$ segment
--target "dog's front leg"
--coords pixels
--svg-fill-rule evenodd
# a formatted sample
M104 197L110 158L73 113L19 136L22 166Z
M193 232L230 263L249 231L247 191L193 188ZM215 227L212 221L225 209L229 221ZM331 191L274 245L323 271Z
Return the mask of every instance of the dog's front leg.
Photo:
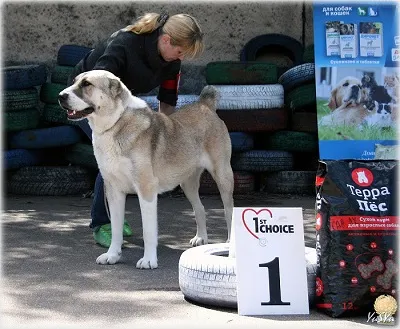
M106 196L109 207L111 227L112 232L111 244L107 252L108 253L104 253L97 258L96 263L101 264L113 264L117 263L120 259L121 255L121 248L123 241L123 227L125 208L126 199L126 195L120 191L118 191L109 184L105 183Z
M139 201L141 210L142 224L143 229L144 251L144 256L137 262L136 267L143 269L153 269L158 267L157 256L158 233L157 214L157 194L144 198L142 195L138 194Z

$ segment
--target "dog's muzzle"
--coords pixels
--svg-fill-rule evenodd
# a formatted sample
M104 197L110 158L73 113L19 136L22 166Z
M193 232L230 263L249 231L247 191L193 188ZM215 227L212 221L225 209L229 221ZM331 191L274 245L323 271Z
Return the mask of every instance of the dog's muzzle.
M58 101L61 107L67 111L67 116L69 120L79 120L83 119L93 112L94 112L94 108L92 107L88 107L82 110L75 110L70 108L68 102L68 97L69 97L68 93L60 93L58 97Z

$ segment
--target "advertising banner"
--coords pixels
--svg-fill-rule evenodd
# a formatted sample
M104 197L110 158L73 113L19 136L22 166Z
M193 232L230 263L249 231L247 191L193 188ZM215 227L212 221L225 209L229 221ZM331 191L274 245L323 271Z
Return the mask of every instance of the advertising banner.
M336 160L345 159L368 160L377 159L376 150L385 152L385 147L396 149L398 124L400 76L400 35L399 30L400 4L394 1L354 2L325 2L315 1L313 5L316 89L319 147L320 160ZM395 153L387 151L390 155L378 159L393 159Z

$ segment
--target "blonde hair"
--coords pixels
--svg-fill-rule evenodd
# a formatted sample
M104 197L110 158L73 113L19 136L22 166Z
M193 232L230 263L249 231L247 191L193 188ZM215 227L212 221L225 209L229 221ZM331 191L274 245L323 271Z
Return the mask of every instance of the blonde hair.
M161 33L170 35L171 41L171 45L178 46L183 48L183 54L185 57L194 58L199 56L204 51L203 34L199 25L196 19L190 15L186 14L177 14L170 17L166 14L148 13L138 18L139 19L132 25L130 25L125 28L127 31L131 31L137 34L151 33L158 28L161 27Z

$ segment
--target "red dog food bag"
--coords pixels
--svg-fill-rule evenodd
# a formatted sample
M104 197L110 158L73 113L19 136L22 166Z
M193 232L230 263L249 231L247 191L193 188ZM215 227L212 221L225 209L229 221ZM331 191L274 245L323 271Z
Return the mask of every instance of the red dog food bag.
M397 161L320 161L316 179L316 239L317 261L316 290L316 308L333 317L349 316L359 314L367 314L374 311L373 305L376 298L383 294L390 295L397 299L398 254L397 245L399 226L396 201L397 187Z

